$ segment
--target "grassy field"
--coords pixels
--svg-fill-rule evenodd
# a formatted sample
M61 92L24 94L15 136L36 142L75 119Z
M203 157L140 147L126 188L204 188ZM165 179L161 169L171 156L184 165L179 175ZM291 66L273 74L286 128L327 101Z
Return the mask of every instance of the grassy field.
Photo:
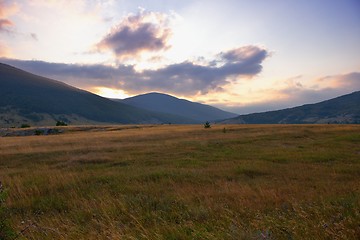
M5 137L0 138L0 179L8 194L5 204L10 213L10 223L17 232L22 232L17 239L360 239L360 125L214 125L209 130L200 125L182 126L114 126L93 128L69 127L63 134L47 136Z

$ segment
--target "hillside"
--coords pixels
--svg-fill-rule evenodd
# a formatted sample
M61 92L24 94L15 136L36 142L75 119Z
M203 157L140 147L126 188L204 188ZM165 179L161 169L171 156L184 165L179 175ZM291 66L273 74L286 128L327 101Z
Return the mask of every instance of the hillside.
M359 91L315 104L309 104L297 107L281 110L243 115L223 121L223 123L233 124L238 123L261 124L274 124L280 123L284 124L301 123L360 123L360 91Z
M227 112L211 106L194 102L189 101L184 99L180 99L166 94L156 93L148 93L146 94L140 95L122 100L120 101L133 106L151 111L166 113L170 114L179 115L191 119L195 122L199 122L219 120L234 117L238 114Z
M94 123L166 123L170 122L175 123L190 123L187 119L167 114L155 113L104 98L83 90L78 89L58 81L35 75L13 67L0 63L0 126L5 127L18 126L24 123L35 125L54 124L58 119L66 122L79 124Z

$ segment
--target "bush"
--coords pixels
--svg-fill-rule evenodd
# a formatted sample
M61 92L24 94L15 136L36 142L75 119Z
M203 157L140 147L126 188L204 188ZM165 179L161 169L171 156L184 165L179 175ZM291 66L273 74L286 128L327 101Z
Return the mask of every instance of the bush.
M208 121L204 124L204 128L211 128L211 126L209 122Z
M38 129L34 131L34 134L37 135L42 135L45 133L43 132L45 131L41 130Z
M7 196L7 192L4 190L0 180L0 239L4 240L9 239L13 239L16 237L16 233L15 232L11 227L9 221L9 212L5 205L5 201Z
M32 127L28 124L23 124L22 123L21 128L29 128Z
M67 124L63 121L57 121L56 126L67 126Z

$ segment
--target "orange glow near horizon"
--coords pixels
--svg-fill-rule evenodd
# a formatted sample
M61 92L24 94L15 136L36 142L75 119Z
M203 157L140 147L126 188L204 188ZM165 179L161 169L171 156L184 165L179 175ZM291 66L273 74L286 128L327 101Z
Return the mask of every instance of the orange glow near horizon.
M124 99L130 97L130 95L126 94L125 91L119 89L115 89L103 87L97 87L90 89L90 91L96 94L106 98L117 99Z

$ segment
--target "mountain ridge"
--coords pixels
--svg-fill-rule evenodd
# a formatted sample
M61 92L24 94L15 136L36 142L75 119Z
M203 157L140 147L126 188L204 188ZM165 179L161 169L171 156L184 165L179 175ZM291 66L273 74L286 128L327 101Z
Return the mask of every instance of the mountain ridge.
M360 91L354 91L354 92L317 103L307 104L300 106L273 111L241 115L237 117L224 120L220 123L235 124L287 124L328 123L360 123Z
M206 121L213 121L225 119L232 117L238 116L238 114L232 113L216 108L212 106L200 103L190 101L185 99L181 99L167 94L155 92L151 92L120 100L116 100L139 108L141 108L149 111L160 112L178 115L191 119L198 123L202 123Z
M55 80L36 75L8 65L0 63L0 127L10 127L19 126L23 123L29 123L36 126L43 125L53 125L58 120L73 124L150 124L173 123L177 124L200 123L207 121L215 121L219 123L279 124L316 123L360 123L360 90L355 92L317 103L304 105L280 110L240 115L232 113L207 105L177 98L168 94L153 92L139 95L121 100L111 100Z
M112 101L108 99L74 87L55 80L39 76L5 64L0 63L0 124L3 126L9 126L18 125L22 122L28 122L35 125L54 122L59 118L68 122L85 123L120 123L124 124L137 123L190 123L190 121L180 116L174 116L169 114L157 113L141 109L122 103Z

